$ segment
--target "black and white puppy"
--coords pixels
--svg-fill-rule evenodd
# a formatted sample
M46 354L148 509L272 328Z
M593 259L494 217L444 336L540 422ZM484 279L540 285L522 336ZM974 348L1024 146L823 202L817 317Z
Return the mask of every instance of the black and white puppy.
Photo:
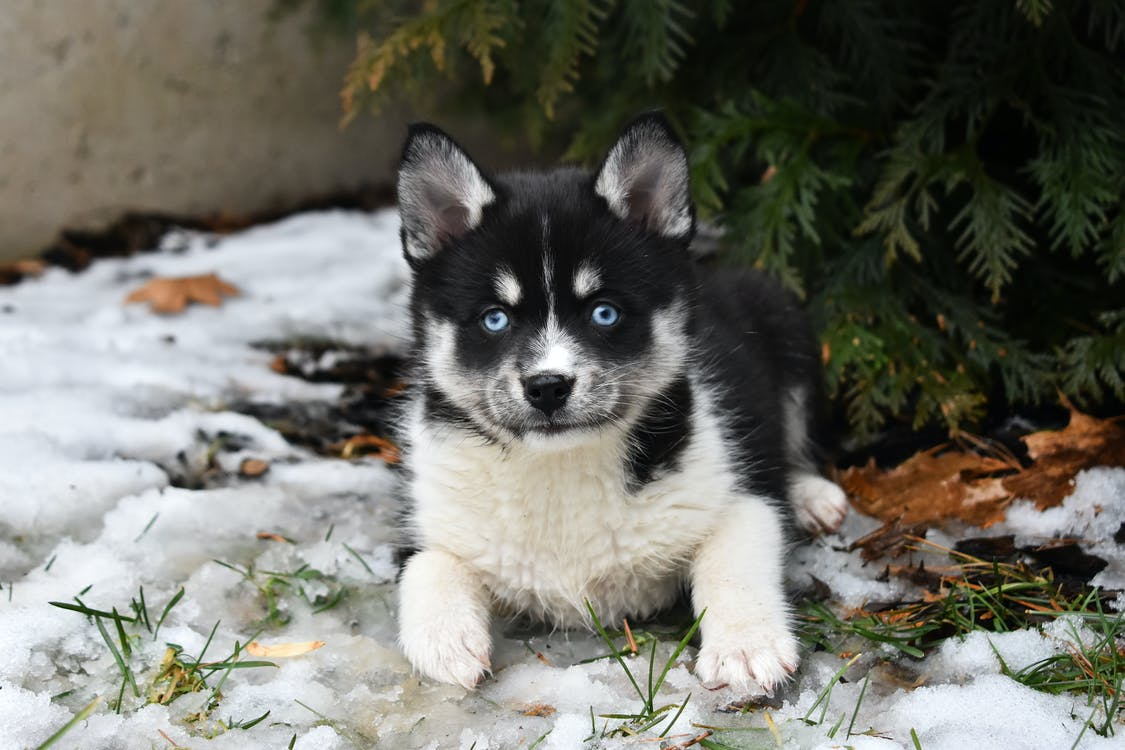
M819 389L819 353L806 320L790 296L759 276L727 270L705 272L688 253L695 226L686 154L665 118L651 113L630 124L595 173L573 169L493 175L485 174L453 140L431 125L414 126L405 145L398 186L405 255L413 271L412 314L416 369L404 435L408 488L403 527L408 556L400 580L400 645L418 673L471 688L490 670L490 617L493 612L525 614L563 628L589 626L587 600L605 623L646 617L673 603L688 588L696 614L706 609L695 672L706 683L772 690L799 662L782 581L788 516L815 530L837 529L847 508L842 490L816 473L810 436Z

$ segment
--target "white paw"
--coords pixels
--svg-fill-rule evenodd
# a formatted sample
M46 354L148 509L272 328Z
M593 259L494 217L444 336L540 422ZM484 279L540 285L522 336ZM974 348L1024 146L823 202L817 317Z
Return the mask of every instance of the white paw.
M475 622L469 617L453 618L439 615L424 624L403 625L399 638L401 648L418 673L430 679L459 685L467 689L475 688L491 670L490 657L491 643L487 627Z
M786 627L769 627L760 625L744 627L741 632L735 628L724 628L718 633L713 632L706 634L695 665L695 673L706 687L728 686L737 693L747 695L761 692L770 693L796 670L799 661L797 640Z
M797 522L805 529L814 534L837 532L846 517L848 506L846 496L840 487L825 478L811 474L805 474L795 477L790 484L790 495Z
M442 551L431 550L417 553L408 560L399 583L399 643L404 653L417 672L428 678L469 688L475 687L490 670L490 642L488 597L472 570L457 558Z

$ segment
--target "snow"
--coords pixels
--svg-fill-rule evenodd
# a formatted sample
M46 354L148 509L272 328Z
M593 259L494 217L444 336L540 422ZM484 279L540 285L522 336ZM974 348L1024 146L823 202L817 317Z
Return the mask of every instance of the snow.
M57 746L85 749L130 747L263 748L293 747L303 750L366 747L427 748L497 748L658 747L621 736L600 736L623 723L600 715L638 711L642 703L615 661L583 661L606 651L591 634L530 630L520 623L495 623L494 675L475 692L418 681L396 646L393 534L395 476L379 459L332 460L291 445L268 425L228 409L233 403L333 402L341 388L280 375L268 367L273 355L254 343L323 338L387 352L404 350L406 275L394 213L314 212L224 237L184 232L168 236L157 253L100 261L79 275L55 270L0 294L0 748L35 748L97 696L102 704ZM1045 629L951 639L924 660L887 663L874 653L861 656L822 704L813 706L844 662L827 652L810 653L773 708L738 712L726 707L739 696L702 689L689 669L691 649L670 669L657 706L688 704L669 734L669 742L686 742L708 727L721 727L712 738L734 747L775 747L765 712L789 747L912 748L912 729L926 750L968 747L1071 747L1091 710L1079 696L1038 693L1002 675L996 651L1014 670L1066 649L1081 625L1060 620ZM310 604L290 586L276 588L276 619L256 636L267 644L323 639L325 647L267 668L233 670L210 717L192 722L206 694L189 694L167 705L144 704L169 641L197 656L215 627L207 659L222 660L253 635L266 612L263 595L244 575L215 561L253 570L260 587L270 572L318 571L300 583ZM1015 534L1019 545L1067 534L1110 563L1095 581L1108 587L1125 587L1125 552L1112 536L1125 519L1125 468L1084 471L1064 505L1041 513L1022 501L989 534ZM880 583L881 564L867 565L847 546L878 523L853 513L840 533L798 547L789 572L798 586L820 578L846 606L900 598L906 584L895 578ZM142 586L153 621L182 586L184 595L155 636L127 624L140 699L126 690L122 713L113 712L122 679L94 622L47 602L74 602L125 613ZM148 277L212 273L242 288L220 308L193 306L179 316L160 316L122 299ZM177 479L206 469L215 436L240 435L238 449L214 455L221 480L193 490ZM247 456L272 462L260 478L240 478L236 468ZM1085 732L1079 748L1122 747L1122 740ZM629 660L642 686L647 680L648 656ZM675 646L666 636L657 647L658 671ZM270 712L256 727L223 729L219 721L246 722ZM313 611L342 586L345 594L336 607ZM257 539L260 531L282 535L293 543Z

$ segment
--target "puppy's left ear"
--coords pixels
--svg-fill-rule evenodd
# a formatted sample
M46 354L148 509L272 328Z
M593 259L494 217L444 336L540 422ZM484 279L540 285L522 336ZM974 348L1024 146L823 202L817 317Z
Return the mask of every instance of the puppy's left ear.
M620 218L640 225L658 234L674 239L689 240L694 232L694 208L691 200L688 159L684 149L666 118L661 113L649 113L636 119L629 124L610 151L597 174L594 185L595 192L606 200L611 211Z

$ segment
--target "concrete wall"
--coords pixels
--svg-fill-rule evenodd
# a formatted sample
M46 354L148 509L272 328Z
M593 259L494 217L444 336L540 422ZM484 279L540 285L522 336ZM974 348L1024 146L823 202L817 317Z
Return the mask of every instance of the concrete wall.
M350 40L309 36L307 14L270 21L273 0L3 0L0 4L0 258L27 256L42 248L62 226L97 226L132 208L198 213L225 211L239 213L280 207L335 189L388 180L404 134L402 117L359 117L346 131L340 131L339 85L354 48Z

